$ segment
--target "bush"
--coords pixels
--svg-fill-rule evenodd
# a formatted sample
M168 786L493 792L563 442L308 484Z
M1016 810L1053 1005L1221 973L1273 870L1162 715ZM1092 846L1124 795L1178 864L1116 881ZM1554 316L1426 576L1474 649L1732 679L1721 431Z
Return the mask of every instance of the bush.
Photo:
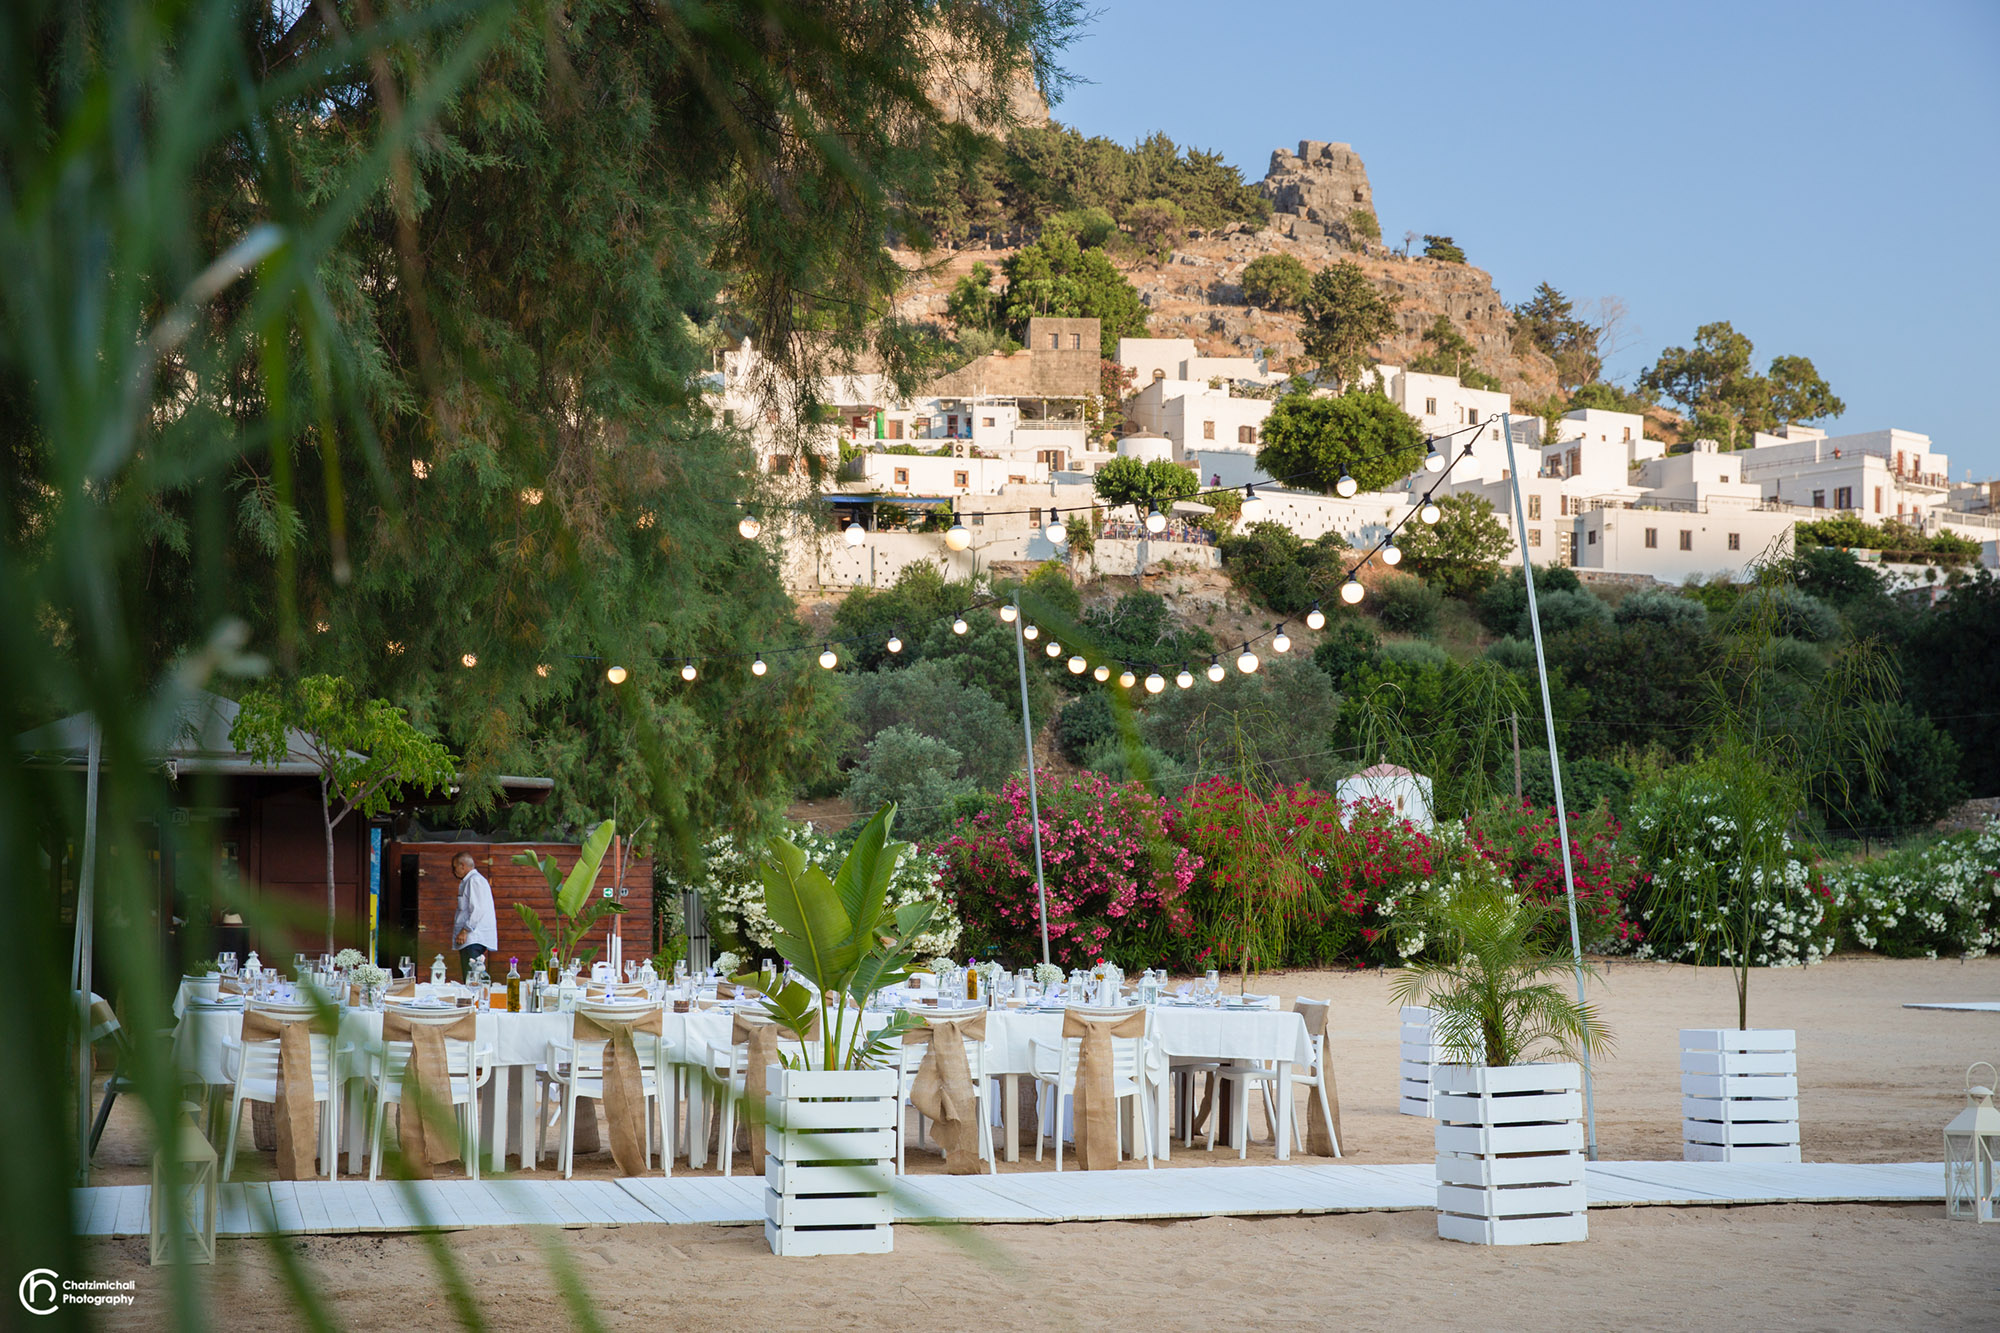
M1146 742L1194 772L1230 771L1271 786L1305 782L1327 785L1335 765L1320 732L1307 730L1336 715L1341 703L1330 679L1309 660L1288 655L1267 658L1257 672L1245 675L1225 656L1226 675L1218 685L1203 681L1189 690L1170 688L1140 710L1140 729Z
M1637 623L1655 623L1699 634L1705 634L1709 627L1708 609L1701 603L1667 589L1642 589L1627 596L1613 611L1613 620L1621 626Z
M1564 802L1572 812L1595 810L1601 806L1618 815L1626 810L1637 779L1631 771L1617 764L1594 758L1574 756L1566 752L1563 760ZM1554 809L1554 782L1548 752L1545 748L1523 748L1521 758L1523 795L1527 801L1541 807ZM1522 718L1522 727L1541 725L1538 718Z
M1984 830L1947 837L1932 843L1830 871L1827 879L1838 909L1842 941L1894 957L1985 956L2000 940L2000 821L1991 821Z
M1510 671L1521 673L1534 673L1538 667L1533 646L1531 642L1508 635L1499 639L1487 649L1486 659Z
M712 935L741 952L770 951L776 928L767 911L759 864L766 844L724 834L711 839L702 849L702 870L698 876L684 880L663 872L657 876L668 897L676 899L680 891L692 889L700 895ZM891 881L886 900L892 907L928 899L942 899L929 931L915 942L923 955L954 953L963 929L949 895L943 892L944 861L935 853L914 846L900 859ZM780 831L808 854L808 859L832 875L838 871L846 852L839 840L816 831L814 825L786 823Z
M1284 524L1269 520L1250 524L1242 534L1225 538L1219 546L1225 569L1236 586L1272 610L1284 615L1302 615L1318 602L1332 599L1346 572L1347 541L1336 533L1328 533L1308 544Z
M1491 633L1511 636L1523 621L1527 601L1525 577L1519 566L1503 572L1479 594L1475 609L1481 622ZM1537 566L1535 574L1538 601L1552 592L1581 590L1581 584L1572 570L1564 565Z
M1441 669L1450 665L1453 660L1445 650L1432 643L1419 640L1392 641L1382 645L1378 659L1387 664L1407 666L1419 669Z
M1601 600L1580 587L1574 590L1558 590L1544 593L1537 589L1537 607L1544 637L1593 624L1608 624L1611 620L1610 610ZM1524 599L1518 620L1512 631L1516 637L1531 641L1533 631Z
M1089 773L1050 781L1038 793L1051 958L1064 967L1083 967L1105 958L1129 970L1149 967L1180 950L1192 927L1185 901L1200 859L1173 842L1174 807L1141 790L1116 785L1102 775ZM1028 794L1025 785L1011 779L997 798L940 844L949 892L965 922L972 952L1021 962L1041 957L1041 931Z
M984 790L994 790L1023 763L1020 721L987 692L964 685L953 661L931 658L903 670L857 674L850 678L849 712L862 743L891 727L905 727L944 743L959 754L962 766L954 775L969 778ZM850 758L858 764L865 750L858 742Z
M1152 746L1132 742L1115 735L1096 742L1083 756L1082 766L1119 783L1138 783L1155 795L1170 799L1178 798L1189 783L1191 775L1181 763Z
M1310 288L1310 273L1300 260L1288 254L1268 254L1251 261L1242 272L1241 283L1246 302L1251 305L1273 310L1296 311Z
M869 745L867 755L851 774L845 795L856 810L873 810L891 802L899 806L895 832L917 841L931 840L950 826L959 798L977 793L976 783L959 776L963 757L952 747L910 728L897 726L882 730Z
M1788 586L1754 588L1740 596L1729 615L1728 628L1739 631L1767 623L1772 634L1819 643L1829 642L1839 637L1841 630L1839 617L1832 607L1818 598Z
M1575 883L1579 932L1584 948L1595 951L1613 943L1628 943L1634 935L1626 913L1626 899L1642 878L1635 858L1618 847L1621 825L1609 812L1579 803L1568 789L1571 870ZM1567 884L1562 860L1560 831L1553 804L1527 800L1518 806L1484 813L1467 822L1467 838L1472 847L1501 871L1517 893L1540 904L1560 908L1567 919Z
M1312 661L1337 687L1343 685L1351 673L1378 662L1381 644L1374 630L1364 621L1351 613L1337 615L1329 624L1321 641L1313 650Z
M1405 633L1420 635L1430 632L1434 627L1443 603L1443 594L1421 579L1411 576L1399 576L1384 579L1373 591L1376 614L1386 627Z
M1085 763L1084 755L1099 743L1117 738L1118 728L1107 694L1099 689L1080 695L1063 709L1056 722L1055 737L1059 752L1074 763Z

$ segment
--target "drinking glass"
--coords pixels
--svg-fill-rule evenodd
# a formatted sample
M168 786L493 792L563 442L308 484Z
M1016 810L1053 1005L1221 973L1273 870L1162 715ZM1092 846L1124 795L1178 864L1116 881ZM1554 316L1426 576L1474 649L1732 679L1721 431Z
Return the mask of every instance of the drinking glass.
M220 961L223 975L233 977L237 975L238 969L237 956L232 952L225 952L220 955Z
M399 958L398 969L402 978L407 980L413 973L413 965L412 958L406 954Z

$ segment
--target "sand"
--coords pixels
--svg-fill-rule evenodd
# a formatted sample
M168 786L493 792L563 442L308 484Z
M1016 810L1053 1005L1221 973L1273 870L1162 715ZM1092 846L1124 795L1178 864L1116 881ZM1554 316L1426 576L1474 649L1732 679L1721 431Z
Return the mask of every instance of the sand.
M1594 1210L1588 1245L1490 1251L1438 1241L1428 1213L1170 1223L899 1229L893 1257L778 1261L753 1228L635 1227L554 1232L612 1327L663 1318L700 1328L765 1321L829 1328L929 1327L968 1320L1030 1329L1077 1321L1114 1328L1296 1327L1357 1320L1370 1327L1409 1317L1450 1326L1527 1327L1570 1315L1639 1328L1760 1323L1806 1328L2000 1327L2000 1228L1945 1222L1941 1207L1768 1206L1721 1209ZM1758 972L1751 983L1752 1024L1798 1029L1804 1157L1822 1161L1936 1160L1969 1062L2000 1059L2000 1015L1903 1010L1904 1002L2000 998L2000 958L1962 962L1843 957L1814 968ZM1734 995L1726 972L1617 961L1591 986L1618 1043L1597 1074L1598 1140L1603 1158L1679 1159L1678 1028L1734 1025ZM1263 977L1252 988L1330 999L1348 1159L1356 1163L1428 1161L1431 1123L1395 1112L1398 1026L1383 974L1307 972ZM318 1238L291 1243L345 1324L450 1319L429 1254L418 1239ZM485 1229L446 1237L445 1248L466 1270L493 1328L544 1328L564 1323L537 1233ZM276 1310L279 1278L263 1242L225 1241L212 1295L221 1310ZM105 1275L137 1278L142 1304L114 1327L147 1327L144 1293L161 1288L138 1240L95 1244ZM100 1157L99 1184L143 1180L141 1144L121 1106ZM1236 1154L1175 1148L1174 1165L1235 1165ZM606 1155L579 1159L578 1176L612 1175ZM934 1155L912 1151L912 1171L937 1170ZM1270 1145L1254 1143L1248 1161L1272 1161ZM269 1169L266 1160L246 1160L241 1175ZM1025 1160L1002 1170L1050 1169Z

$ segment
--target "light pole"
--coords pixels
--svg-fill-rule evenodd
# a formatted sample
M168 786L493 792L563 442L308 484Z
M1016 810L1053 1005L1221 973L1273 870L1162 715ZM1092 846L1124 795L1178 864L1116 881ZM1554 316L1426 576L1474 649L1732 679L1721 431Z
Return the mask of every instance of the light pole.
M1036 769L1033 747L1033 731L1030 713L1019 590L1013 596L1015 632L1031 813L1031 824L1041 929L1043 961L1047 965L1051 960L1047 915L1046 892L1040 834Z

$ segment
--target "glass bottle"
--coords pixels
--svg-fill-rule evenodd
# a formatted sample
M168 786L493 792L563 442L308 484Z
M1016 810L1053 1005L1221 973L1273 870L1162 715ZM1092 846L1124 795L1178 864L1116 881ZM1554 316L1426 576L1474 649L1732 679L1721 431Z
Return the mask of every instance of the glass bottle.
M521 990L522 980L518 967L518 957L509 957L510 966L506 979L506 1012L516 1013L521 1011Z
M549 985L554 986L560 982L560 960L558 952L552 948L549 955L547 963L546 978Z
M979 966L976 959L968 959L965 975L965 998L969 1003L980 999L980 979Z

